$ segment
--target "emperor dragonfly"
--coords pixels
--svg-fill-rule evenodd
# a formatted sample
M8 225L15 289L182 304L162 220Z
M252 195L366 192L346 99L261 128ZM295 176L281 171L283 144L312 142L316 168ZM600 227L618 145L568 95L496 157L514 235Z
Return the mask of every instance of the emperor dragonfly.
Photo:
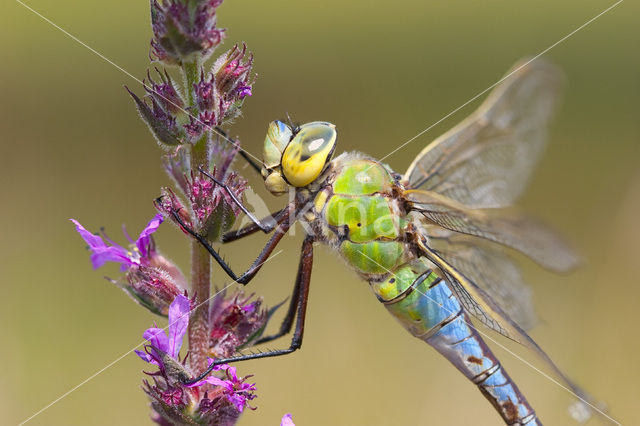
M537 415L471 323L470 315L491 329L534 350L582 401L597 409L598 403L569 379L525 331L535 321L528 291L512 261L492 241L521 252L542 266L555 271L567 271L577 265L578 257L555 233L531 219L508 208L522 192L543 149L547 126L554 108L561 79L555 67L540 60L520 63L502 81L475 113L427 146L416 158L403 176L363 153L345 153L332 160L337 138L335 126L327 122L313 122L293 127L279 121L270 123L265 142L262 168L244 156L262 174L267 190L278 196L293 188L296 197L283 209L260 222L226 186L227 192L254 224L225 234L222 241L227 243L258 231L275 232L248 271L237 276L205 238L187 227L176 210L171 213L175 220L204 246L232 279L242 284L249 283L295 221L303 222L306 231L296 280L289 308L278 334L261 338L259 344L281 337L295 328L290 348L219 359L189 384L207 376L217 364L287 354L301 348L313 257L313 242L328 244L368 283L378 299L411 334L428 343L474 383L509 425L540 425Z

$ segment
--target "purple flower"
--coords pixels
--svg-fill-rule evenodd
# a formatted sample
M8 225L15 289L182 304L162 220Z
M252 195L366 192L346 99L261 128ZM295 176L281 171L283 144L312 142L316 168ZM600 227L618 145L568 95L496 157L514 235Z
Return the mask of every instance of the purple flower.
M134 351L142 360L159 368L158 372L148 374L153 377L154 382L145 381L143 388L152 400L152 405L156 413L156 421L161 424L184 424L184 418L198 419L204 424L234 424L241 412L247 407L254 409L248 402L255 398L256 384L244 383L250 376L238 378L235 367L224 365L215 366L214 370L224 374L223 378L211 376L192 384L184 385L195 374L180 360L179 353L188 328L191 303L187 296L177 295L169 309L169 321L168 332L161 328L153 327L146 330L143 335L148 342L144 351ZM169 419L170 423L162 422ZM214 361L210 358L209 363Z
M128 234L124 231L125 235L129 240L133 248L128 250L117 244L105 236L106 244L101 236L93 234L87 230L75 219L70 219L76 226L77 231L88 245L92 253L91 260L94 269L99 268L109 261L119 263L123 272L134 266L138 266L148 264L148 262L155 253L155 245L151 236L158 228L163 220L162 214L156 214L142 231L136 241L132 241Z
M240 99L244 99L244 97L253 95L252 94L252 90L251 86L247 86L241 85L236 88L236 90Z
M164 329L155 327L149 328L143 333L143 337L150 343L146 346L147 352L135 350L136 354L142 359L147 362L158 366L163 370L165 354L177 361L182 344L183 339L187 331L189 321L190 305L190 301L186 296L178 295L171 304L169 308L168 319L169 323L168 328L168 332L166 335Z
M215 93L214 76L210 74L205 76L204 69L201 69L200 81L194 85L195 94L199 110L201 111L208 110L213 108L215 103Z
M145 99L141 99L125 86L125 88L134 100L137 109L143 121L145 122L156 139L162 146L174 146L182 144L186 137L183 127L178 126L176 117L174 114L176 108L178 113L182 111L174 105L158 95L155 91L156 96L148 95ZM166 94L170 89L166 88L157 90L163 90ZM145 85L145 88L148 92L150 88ZM151 105L147 102L150 98ZM166 104L166 109L161 105Z
M149 71L147 71L147 80L143 81L143 86L147 94L147 96L155 100L163 110L170 114L177 114L183 112L184 104L182 97L177 90L173 81L165 69L163 74L156 68L154 68L160 79L160 82L153 81Z
M247 54L247 46L243 44L241 48L237 45L218 58L212 68L212 72L215 76L215 81L218 92L224 97L230 100L239 92L239 87L250 88L251 84L250 80L250 76L253 65L253 56L251 53Z
M188 194L194 214L199 232L205 235L211 240L216 240L220 238L221 234L231 228L241 211L232 200L227 191L223 189L208 177L202 174L193 174L187 184ZM237 197L241 197L247 185L246 181L233 172L228 172L225 176L223 171L214 167L211 174L224 183L232 190Z
M130 248L126 249L108 238L93 234L86 230L78 221L70 219L76 226L78 232L88 245L92 253L90 258L95 270L109 261L120 263L122 271L126 272L125 276L116 280L108 279L129 294L133 300L156 314L166 316L170 305L176 297L183 292L187 284L186 279L178 267L155 250L155 244L152 235L163 221L163 215L157 214L145 227L135 242L124 231L125 235L130 242Z
M292 416L289 412L282 417L280 426L295 426L295 425L292 420Z
M260 338L271 313L262 307L262 298L252 300L253 294L247 297L240 291L229 297L226 296L226 292L222 292L215 297L210 308L210 353L217 357L228 357L234 355L240 348L250 345Z
M175 298L182 293L186 284L183 275L174 264L172 273L160 267L151 267L143 266L131 267L126 274L125 277L118 280L108 280L121 288L132 297L132 299L152 312L163 316L167 316L170 305ZM179 285L173 277L178 276L183 277L183 281ZM163 259L161 255L156 257Z
M245 407L253 408L247 402L257 397L254 393L256 390L255 384L244 383L251 375L239 379L236 373L236 368L225 364L217 366L213 370L226 372L227 379L223 379L213 376L209 376L199 381L189 385L186 387L199 387L206 383L223 388L225 396L236 408L241 413ZM214 360L210 359L210 363Z
M170 65L181 64L185 61L192 60L195 55L199 55L204 62L221 42L224 36L224 30L216 27L216 10L223 0L204 0L197 2L193 10L189 10L189 6L186 2L178 0L151 0L151 17L154 36L151 42L151 56Z

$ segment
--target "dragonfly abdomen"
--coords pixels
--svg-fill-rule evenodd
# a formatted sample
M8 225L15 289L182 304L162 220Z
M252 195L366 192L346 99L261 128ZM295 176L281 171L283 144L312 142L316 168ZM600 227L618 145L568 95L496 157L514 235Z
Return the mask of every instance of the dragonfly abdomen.
M493 405L508 425L541 425L533 410L471 323L470 319L445 281L432 269L432 265L426 259L420 258L399 267L389 278L381 282L371 282L371 287L378 298L396 319L413 335L425 341L445 357L472 382L477 385L482 393Z

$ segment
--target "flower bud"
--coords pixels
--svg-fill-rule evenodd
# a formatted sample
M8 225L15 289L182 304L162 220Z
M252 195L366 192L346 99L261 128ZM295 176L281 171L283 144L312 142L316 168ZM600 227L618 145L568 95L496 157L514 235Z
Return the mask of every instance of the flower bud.
M173 180L186 196L187 190L187 176L190 172L191 168L190 147L186 145L181 145L175 148L174 148L172 152L163 155L162 160L165 171Z
M170 305L168 315L169 326L165 328L151 327L142 334L148 342L143 349L134 351L144 361L158 367L158 371L147 374L153 378L153 383L144 380L143 389L149 397L154 411L153 418L158 424L185 425L201 424L206 425L230 425L235 424L240 413L247 407L254 409L248 403L255 398L256 386L245 381L252 376L238 377L235 367L223 364L213 367L215 373L197 382L186 384L195 374L180 357L180 351L188 329L190 312L193 306L191 301L180 294Z
M188 186L188 193L198 227L199 232L210 240L217 240L232 227L241 211L237 205L231 198L228 192L208 177L200 173L192 176ZM238 198L242 196L242 192L246 189L246 181L233 172L229 172L224 178L214 167L213 174L224 183Z
M215 80L216 88L223 97L230 100L234 98L242 99L246 96L251 94L250 75L253 64L253 54L247 55L247 48L244 43L241 48L237 45L218 58L212 68L212 72L215 76Z
M132 97L136 105L136 107L142 119L147 125L159 144L164 147L169 146L173 146L181 144L185 138L185 133L182 127L178 125L175 117L163 108L159 102L155 97L151 97L151 106L146 102L141 99L125 86L125 88Z
M184 0L151 0L151 14L152 28L154 36L151 41L151 56L169 65L180 65L185 62L193 61L196 55L201 56L203 63L221 42L224 36L224 30L216 28L216 10L223 0L205 0L188 2Z
M210 74L205 75L203 68L201 71L200 82L194 84L194 88L197 104L200 111L211 110L215 105L215 100L216 96L214 92L216 88L214 84L214 76Z
M236 353L238 349L252 344L259 338L265 327L271 313L262 308L263 298L258 298L251 301L253 295L245 297L243 291L239 291L230 297L226 297L226 292L219 293L213 301L210 310L210 330L211 335L210 350L211 356L219 358L229 357Z
M182 294L183 290L173 279L169 272L159 268L143 266L131 267L123 279L110 281L122 288L132 299L152 312L163 316L167 316L169 307L177 295Z
M147 73L147 80L143 82L145 91L169 114L175 114L173 115L184 113L185 102L179 93L166 70L162 73L156 68L155 70L160 79L159 83L154 81L151 76L148 70Z

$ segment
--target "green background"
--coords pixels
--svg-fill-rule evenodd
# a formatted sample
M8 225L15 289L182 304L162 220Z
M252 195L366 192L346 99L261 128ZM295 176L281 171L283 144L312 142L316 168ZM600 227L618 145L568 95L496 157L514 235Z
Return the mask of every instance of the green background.
M122 87L125 83L141 94L139 84L14 1L0 5L0 116L2 132L0 208L0 306L0 424L17 424L140 343L142 331L158 320L101 277L118 275L116 266L93 272L83 243L67 219L74 216L92 231L104 225L112 237L122 242L119 227L124 223L136 234L154 213L151 201L168 182L159 165L159 150ZM219 10L219 24L229 30L225 48L244 40L255 54L258 82L231 134L239 135L247 149L258 157L268 121L290 114L296 121L327 120L339 126L339 150L360 150L380 158L498 80L517 59L542 51L614 3L607 1L454 1L226 1ZM638 5L628 0L545 54L568 76L564 101L551 132L550 145L521 205L563 231L583 253L586 265L568 276L552 275L523 259L525 276L532 285L541 323L531 334L568 374L610 405L612 415L624 424L638 424L638 336L640 289L640 194ZM368 424L494 425L500 419L478 391L431 349L402 330L356 276L328 250L318 248L304 346L292 356L241 364L239 374L253 374L258 387L257 411L245 413L241 425L278 425L283 413L292 412L297 425ZM28 4L137 77L143 77L148 64L149 16L147 1L66 1L28 0ZM33 424L148 424L147 399L140 389L142 362L131 353L29 422ZM503 349L494 350L546 424L573 424L565 412L572 396ZM286 297L293 282L301 238L301 229L282 243L283 253L267 265L250 287L273 305ZM403 172L424 145L454 125L479 104L475 101L386 160L396 171ZM165 226L156 235L161 250L188 271L188 244L175 227ZM235 269L243 269L259 251L265 236L256 236L223 248ZM245 168L254 189L275 209L286 200L270 198L259 181ZM548 372L525 348L497 339L521 357ZM221 287L227 279L215 268L215 283Z

